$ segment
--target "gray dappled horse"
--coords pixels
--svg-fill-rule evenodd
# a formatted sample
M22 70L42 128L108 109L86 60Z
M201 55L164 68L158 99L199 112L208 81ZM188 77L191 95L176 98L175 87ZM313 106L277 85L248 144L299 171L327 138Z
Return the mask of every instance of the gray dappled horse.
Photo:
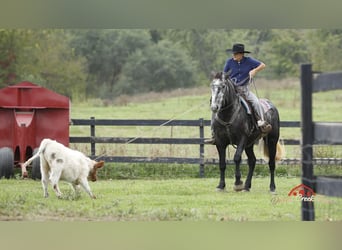
M236 92L234 85L230 79L226 76L224 81L222 78L222 72L218 72L213 78L211 85L211 109L214 114L212 122L212 129L213 129L216 147L219 155L220 180L217 190L224 190L226 185L225 182L226 158L226 149L228 145L236 145L236 151L234 157L235 167L235 181L234 190L239 191L244 190L249 191L251 187L251 183L256 161L256 159L253 148L255 142L263 137L264 143L264 152L269 158L270 180L270 191L275 192L276 187L274 182L275 162L281 158L282 149L278 141L279 137L279 113L275 106L267 100L263 100L266 106L265 119L272 126L272 130L267 134L262 134L257 126L254 116L247 112L248 108L243 105L239 95ZM248 158L248 163L249 169L245 185L241 179L240 165L242 152L245 151Z

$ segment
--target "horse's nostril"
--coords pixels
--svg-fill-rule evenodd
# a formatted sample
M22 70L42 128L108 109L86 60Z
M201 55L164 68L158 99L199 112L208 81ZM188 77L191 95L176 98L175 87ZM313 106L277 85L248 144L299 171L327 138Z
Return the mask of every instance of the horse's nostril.
M218 108L218 106L216 105L212 105L211 108L212 112L217 112Z

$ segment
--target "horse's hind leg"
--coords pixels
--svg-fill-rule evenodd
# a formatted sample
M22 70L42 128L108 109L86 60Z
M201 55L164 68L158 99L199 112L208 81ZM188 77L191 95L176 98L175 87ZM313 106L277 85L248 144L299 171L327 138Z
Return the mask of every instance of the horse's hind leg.
M248 163L249 169L248 174L246 180L244 189L247 191L249 191L251 187L251 184L254 171L256 162L256 159L253 148L253 145L245 149L246 154L248 158Z
M265 141L267 148L268 146L269 156L269 160L270 178L270 190L271 192L275 192L276 188L275 183L275 166L276 168L275 159L277 147L277 140L273 138L269 138L269 136Z

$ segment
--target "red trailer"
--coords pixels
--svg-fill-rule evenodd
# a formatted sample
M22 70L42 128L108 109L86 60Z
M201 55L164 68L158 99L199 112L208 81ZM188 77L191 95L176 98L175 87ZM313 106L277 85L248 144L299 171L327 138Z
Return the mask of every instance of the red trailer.
M42 139L47 138L54 139L68 147L69 141L69 124L70 118L69 114L70 106L70 99L47 89L29 82L22 82L15 85L0 89L0 177L10 178L14 172L14 167L20 167L22 172L22 177L27 177L27 171L21 166L27 159L31 157L38 148ZM39 161L35 161L32 166L32 178L40 178Z

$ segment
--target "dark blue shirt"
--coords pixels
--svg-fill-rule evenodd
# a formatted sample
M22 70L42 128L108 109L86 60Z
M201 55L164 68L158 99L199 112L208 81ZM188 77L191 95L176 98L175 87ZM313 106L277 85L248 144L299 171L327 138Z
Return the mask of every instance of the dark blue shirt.
M239 62L236 61L231 58L226 61L223 71L226 73L229 72L229 76L236 86L241 86L245 85L249 83L249 72L253 69L257 67L261 64L261 62L253 58L249 57L243 57L241 61Z

